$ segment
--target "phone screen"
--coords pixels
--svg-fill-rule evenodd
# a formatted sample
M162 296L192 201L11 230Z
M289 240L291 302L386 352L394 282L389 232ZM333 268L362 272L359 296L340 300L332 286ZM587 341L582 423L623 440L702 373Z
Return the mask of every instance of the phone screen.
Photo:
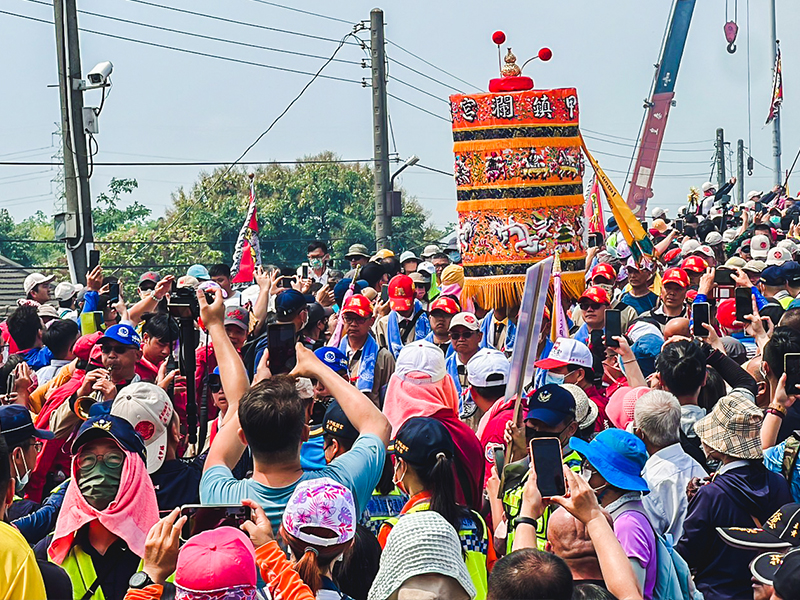
M706 337L710 334L703 326L703 324L710 324L710 305L706 302L694 302L692 308L693 334L698 337Z
M99 263L100 255L100 250L89 250L89 263L88 268L90 273Z
M109 286L109 302L113 304L119 301L119 297L120 289L119 283L111 283Z
M287 276L283 276L281 280L281 287L288 289L292 288L292 277Z
M185 505L181 508L181 516L188 516L187 520L181 532L181 539L185 541L196 534L224 526L229 526L239 529L244 522L250 520L251 514L251 507L240 505L223 505L215 506Z
M389 301L389 289L388 285L383 285L382 289L381 290L381 303L385 303Z
M683 233L684 229L684 223L683 219L676 219L674 223L675 224L675 228L678 232Z
M787 394L800 394L800 353L786 353L784 356L784 370L786 374L786 390Z
M295 345L296 341L295 328L293 323L275 323L268 325L269 368L272 374L280 374L289 373L296 366L296 350Z
M503 451L503 447L496 446L493 451L493 460L499 477L502 478L504 466L505 466L505 456Z
M561 446L559 438L535 438L529 443L530 453L536 472L538 488L543 498L548 498L554 496L562 496L566 494L566 488L564 479Z
M303 263L301 273L302 271L302 278L304 279L308 279L309 275L309 266L307 263Z
M717 285L730 286L734 286L735 284L732 276L733 272L731 269L723 268L716 268L714 276L714 281Z
M745 322L745 316L752 314L752 291L748 288L740 287L735 290L736 321Z
M618 347L619 343L612 338L622 336L621 314L621 310L607 309L605 315L605 343L606 347Z

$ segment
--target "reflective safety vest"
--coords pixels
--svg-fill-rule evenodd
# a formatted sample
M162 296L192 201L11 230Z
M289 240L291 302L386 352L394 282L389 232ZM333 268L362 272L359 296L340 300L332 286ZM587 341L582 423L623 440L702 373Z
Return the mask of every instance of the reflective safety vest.
M465 562L472 582L476 589L476 595L475 600L485 600L488 589L487 581L488 577L487 564L487 556L489 549L488 527L483 519L477 512L470 510L470 516L462 519L461 527L458 533L465 556ZM426 500L416 504L403 514L409 514L430 510L430 501ZM393 527L403 515L397 517L390 517L383 522Z
M502 501L508 524L507 545L507 553L511 554L514 538L516 525L515 520L519 515L521 509L523 492L527 479L527 473L518 484L504 493ZM540 551L545 551L547 526L550 515L554 509L553 505L548 505L543 514L537 521L536 531L537 547ZM582 461L582 457L574 450L563 458L563 463L576 473L580 473Z
M95 581L97 577L91 557L87 554L77 545L73 545L66 557L60 566L64 569L70 578L72 586L74 600L81 600ZM97 587L95 593L91 596L91 600L105 600L101 585Z
M398 516L409 499L408 495L404 493L396 487L387 495L382 495L378 490L374 490L368 502L359 522L366 527L377 537L381 527L389 518Z

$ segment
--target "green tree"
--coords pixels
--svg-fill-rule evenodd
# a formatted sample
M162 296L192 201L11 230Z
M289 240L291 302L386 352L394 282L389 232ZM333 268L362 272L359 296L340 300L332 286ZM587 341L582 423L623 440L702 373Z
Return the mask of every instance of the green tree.
M321 161L336 161L334 153L326 152L321 154L302 158L293 165L268 165L256 168L254 181L263 263L295 265L304 259L308 242L317 239L328 242L333 257L342 259L349 245L360 242L374 248L374 207L372 169L363 165ZM213 242L211 246L222 253L225 261L231 261L236 239L247 210L249 194L249 181L245 169L234 169L223 177L224 169L219 169L209 174L204 173L188 192L182 188L173 195L174 208L168 212L164 234L167 239L171 223L192 225L191 229L205 232ZM415 248L439 237L442 233L428 223L428 215L415 199L403 195L403 216L394 219L393 247L397 253L407 248Z
M112 178L108 187L108 191L98 195L92 211L92 216L94 236L98 239L123 227L134 225L143 225L151 215L151 210L137 201L124 208L119 208L122 194L131 194L138 186L138 182L134 179L122 179Z

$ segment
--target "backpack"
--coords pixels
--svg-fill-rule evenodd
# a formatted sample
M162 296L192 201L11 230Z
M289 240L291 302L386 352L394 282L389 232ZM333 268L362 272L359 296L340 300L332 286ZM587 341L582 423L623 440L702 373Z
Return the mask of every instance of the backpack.
M796 430L789 435L785 442L784 452L782 464L781 473L790 487L795 473L795 469L800 451L800 431Z
M671 542L671 535L668 534L666 539L652 528L652 523L651 528L654 534L656 542L657 573L655 586L653 592L653 600L703 600L703 595L695 588L689 567L685 560L675 551ZM649 518L644 510L631 508L645 517L650 524Z

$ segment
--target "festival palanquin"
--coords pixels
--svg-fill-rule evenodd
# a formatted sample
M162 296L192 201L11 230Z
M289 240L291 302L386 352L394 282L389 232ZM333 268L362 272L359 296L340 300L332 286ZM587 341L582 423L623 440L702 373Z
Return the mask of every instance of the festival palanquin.
M574 88L534 90L532 78L523 76L510 47L501 70L502 78L490 80L489 93L450 96L455 160L455 176L457 189L458 235L466 279L464 293L476 299L486 309L518 304L523 292L526 268L558 251L560 256L564 291L576 299L584 288L585 251L583 243L584 214L583 177L584 167L580 136L578 95ZM547 61L552 53L542 48L537 57ZM498 31L493 38L499 46L505 39Z

